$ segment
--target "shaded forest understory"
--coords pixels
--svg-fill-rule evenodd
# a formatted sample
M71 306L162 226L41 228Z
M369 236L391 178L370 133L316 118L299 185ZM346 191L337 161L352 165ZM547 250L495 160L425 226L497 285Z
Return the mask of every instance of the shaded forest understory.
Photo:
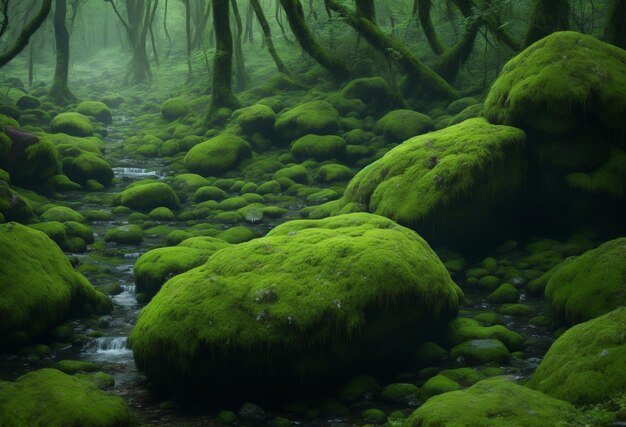
M496 0L307 1L293 0L128 0L124 1L0 0L0 426L253 425L276 426L614 426L626 420L626 0Z

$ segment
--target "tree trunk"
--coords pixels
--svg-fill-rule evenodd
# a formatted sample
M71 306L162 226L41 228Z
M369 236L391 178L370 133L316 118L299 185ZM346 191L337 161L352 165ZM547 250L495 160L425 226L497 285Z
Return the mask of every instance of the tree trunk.
M356 9L357 13L363 17L370 20L375 21L376 19L376 12L375 5L373 0L355 0Z
M243 23L239 11L236 0L231 0L231 4L236 25L236 35L234 39L235 72L236 84L237 90L241 91L245 89L246 83L245 68L242 45L243 27Z
M373 46L378 49L390 59L395 61L405 70L409 84L417 89L425 97L452 99L457 97L456 91L440 76L422 62L408 49L403 45L383 32L375 23L352 12L336 0L325 0L326 5L331 9L340 14L346 21L351 26Z
M213 18L215 33L216 47L213 70L212 97L207 119L210 122L220 108L229 108L233 109L238 107L239 103L232 91L232 67L233 43L229 19L229 0L212 0Z
M534 8L530 20L530 24L525 37L523 45L526 47L540 39L556 31L567 30L569 27L569 0L534 0Z
M251 4L249 4L246 10L246 22L244 34L244 39L247 43L252 44L254 43L254 12L253 8Z
M288 75L290 74L288 70L282 61L277 52L274 45L270 27L266 19L263 11L260 5L258 0L250 0L251 5L264 34L264 40L269 52L273 59L275 63L278 70L283 73Z
M70 38L66 25L66 19L67 7L66 0L55 0L54 28L56 47L56 63L54 76L49 95L57 103L61 105L68 105L76 100L74 96L69 89L68 84L68 76L70 49L69 42Z
M443 44L439 38L432 22L431 16L430 11L431 13L432 1L430 0L415 0L414 9L417 13L417 17L431 49L436 55L442 55L446 50Z
M286 13L292 31L302 48L321 65L342 81L350 77L350 71L344 63L329 55L327 51L321 46L313 36L305 22L302 6L299 0L279 0Z
M607 23L605 28L604 37L605 42L610 43L623 49L626 49L626 0L610 0L607 18Z
M190 0L183 0L185 11L185 21L186 41L186 45L187 65L188 71L187 82L191 81L192 74L191 53L192 49L191 18L191 11Z
M40 27L50 12L52 0L44 0L38 12L29 23L25 26L23 28L12 47L6 52L0 56L0 68L9 62L23 50L29 42L30 38Z

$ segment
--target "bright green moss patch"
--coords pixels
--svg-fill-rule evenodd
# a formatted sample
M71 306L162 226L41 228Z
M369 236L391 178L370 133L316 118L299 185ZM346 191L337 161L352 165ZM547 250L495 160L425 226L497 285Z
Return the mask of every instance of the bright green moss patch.
M273 174L272 178L277 181L281 178L288 178L293 181L297 183L306 184L310 182L310 176L308 171L305 166L297 164L298 165L294 165L288 166L277 171Z
M308 134L294 141L291 147L291 152L298 161L309 159L313 159L319 161L334 159L339 159L343 158L345 154L346 144L343 138L335 135L319 136L321 135Z
M175 210L179 208L179 200L176 194L170 186L163 182L148 181L139 181L130 185L124 190L116 196L115 202L124 206L141 211L148 212L157 207L167 207Z
M72 136L85 137L92 136L94 132L93 126L90 120L82 114L74 112L65 112L57 115L50 124L52 133L64 133Z
M179 246L159 248L148 251L137 260L134 266L134 275L137 291L153 296L169 278L203 264L216 251L229 245L222 240L210 237L196 237L184 241Z
M513 303L518 301L519 297L519 291L512 285L508 283L504 283L491 293L487 297L487 301L493 304Z
M45 211L40 217L44 221L56 221L60 222L73 221L81 223L85 223L85 218L79 213L71 208L63 206L53 206Z
M450 345L455 346L471 339L497 339L505 344L509 351L514 351L520 348L524 340L522 336L512 331L501 325L485 326L480 326L476 320L464 318L460 318L450 322L449 330L445 337L446 342Z
M108 106L105 103L97 101L83 101L76 107L76 111L81 114L87 116L91 116L95 118L100 122L107 124L112 123L112 113Z
M275 131L286 141L292 141L307 134L330 135L336 134L339 129L339 114L330 104L324 101L314 101L299 105L281 114L275 122Z
M394 148L381 159L365 167L352 179L344 195L343 203L355 202L367 205L370 211L390 218L404 224L432 229L445 229L461 223L466 224L469 217L485 214L499 194L509 193L522 183L524 164L521 155L525 137L523 132L515 128L489 125L484 119L472 119L450 128L413 138Z
M626 309L622 307L611 312L573 327L560 336L551 346L528 385L533 388L548 394L556 398L565 400L578 405L598 403L616 396L626 389L626 337L625 333L626 317Z
M86 151L82 151L75 156L68 156L63 158L63 171L71 180L81 184L85 184L90 180L95 180L104 186L109 186L114 178L114 174L111 165L102 154Z
M569 404L516 384L503 377L499 377L482 381L465 390L446 393L432 398L413 413L406 422L406 426L411 427L422 426L426 427L445 426L457 427L464 426L495 426L499 427L520 426L536 427L543 426L553 426L564 420L569 412L573 412L574 408Z
M74 374L80 372L95 372L101 370L101 367L97 363L84 361L72 360L62 360L54 364L54 368L67 374Z
M171 121L184 116L191 112L191 108L187 100L181 97L174 98L170 98L161 105L161 115L166 119Z
M608 242L573 259L569 259L564 263L548 273L545 291L545 295L557 317L571 324L582 322L602 315L626 303L626 238L619 238Z
M395 110L388 113L377 122L375 129L378 133L384 135L387 140L391 142L401 142L418 135L434 130L434 123L427 115L410 110Z
M446 376L440 375L436 375L428 380L419 390L419 396L421 400L425 401L434 396L444 393L461 389L461 386L455 381Z
M512 125L551 134L560 134L582 127L589 121L598 120L607 128L625 129L623 119L626 115L626 52L614 46L606 44L591 36L573 32L556 32L532 45L508 62L493 86L485 102L484 115L492 123Z
M264 134L266 134L272 131L276 119L276 115L272 109L265 105L257 104L234 111L232 117L241 127L244 132L251 135L257 132Z
M104 242L112 242L120 244L140 244L143 240L143 230L137 225L123 225L123 226L112 228L107 231L104 237Z
M27 426L44 425L54 427L77 425L111 427L136 425L137 422L133 413L121 397L111 395L101 391L94 385L88 381L68 375L54 369L42 369L27 374L19 378L14 382L0 381L0 424L8 426Z
M226 134L221 134L209 140L194 146L187 154L184 160L185 166L189 171L206 176L217 176L236 167L242 160L251 156L251 147L246 141L236 135Z
M3 321L0 325L0 334L11 342L18 335L28 338L33 337L46 331L68 317L72 310L80 311L85 310L103 314L111 309L111 302L106 296L98 291L80 274L74 271L68 260L58 246L43 233L16 223L0 225L0 257L3 261L0 265L0 310L3 314Z
M412 338L418 330L424 335L434 330L424 325L436 325L456 312L461 294L434 253L419 236L385 218L367 214L352 214L316 221L292 221L276 227L265 237L223 249L213 254L204 265L170 279L142 312L131 335L130 340L137 363L155 383L163 385L198 386L212 390L220 389L223 381L253 383L270 389L278 383L296 386L304 379L327 378L340 368L350 372L367 363L369 353L362 346L380 345L381 353L407 345L402 332L407 327ZM204 359L201 354L212 354L211 359Z
M491 363L501 363L507 361L510 357L509 352L504 344L500 341L496 339L473 339L455 346L451 351L451 357L454 359L462 358L467 364L477 365Z

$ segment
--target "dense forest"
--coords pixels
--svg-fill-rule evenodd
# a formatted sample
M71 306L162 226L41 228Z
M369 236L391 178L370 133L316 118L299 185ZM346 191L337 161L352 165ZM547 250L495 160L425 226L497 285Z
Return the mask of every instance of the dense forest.
M112 426L145 425L206 426L613 426L626 424L626 52L626 0L0 0L0 426Z

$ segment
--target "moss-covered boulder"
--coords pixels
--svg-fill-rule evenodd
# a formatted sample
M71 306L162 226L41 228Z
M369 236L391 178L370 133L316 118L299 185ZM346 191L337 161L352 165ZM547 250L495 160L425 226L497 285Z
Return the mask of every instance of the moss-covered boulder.
M341 91L342 96L348 99L358 99L370 107L371 111L379 111L384 110L394 105L399 103L398 97L387 81L380 77L368 77L355 79L349 82Z
M339 164L326 164L317 169L315 176L316 181L323 183L345 182L350 180L354 175L354 171L350 168L346 166Z
M435 333L444 320L456 313L461 293L435 254L417 234L385 218L369 214L352 214L316 221L291 221L275 228L265 237L225 248L214 253L204 265L170 279L141 313L129 339L137 364L155 384L164 387L197 387L216 394L231 393L279 392L283 396L287 388L327 386L357 372L389 358L397 365L402 363L402 354L410 355L410 351L401 351L419 342L419 337Z
M299 105L280 114L275 123L275 129L278 135L286 141L292 141L308 134L327 135L334 135L339 129L339 114L330 104L324 101L314 101Z
M144 212L149 212L155 208L160 207L167 207L175 210L179 208L180 202L178 197L172 188L166 183L156 181L147 180L143 181L139 181L130 185L115 197L114 203L120 205Z
M571 324L583 322L594 318L613 310L618 307L626 305L626 238L620 238L608 242L575 258L570 258L550 271L545 290L545 295L557 317Z
M113 427L132 426L137 425L137 421L133 413L121 397L109 394L98 389L91 381L75 376L71 376L55 369L41 369L22 376L13 382L0 381L0 424L7 427L18 426L49 426L53 427L70 426L86 426Z
M478 236L485 241L490 231L495 234L503 218L504 200L522 184L524 173L523 149L525 136L521 130L506 126L494 126L481 119L472 119L443 130L412 138L391 150L381 159L365 167L352 179L345 192L342 204L358 203L371 212L388 217L402 224L410 226L437 242L452 240L457 242L465 236Z
M380 134L384 135L388 141L398 143L406 140L412 137L426 133L435 129L434 123L430 117L424 114L411 110L401 109L389 112L376 123L375 130Z
M4 127L0 133L0 168L4 169L10 173L12 183L31 188L38 188L47 180L60 173L61 169L61 160L57 148L49 139L36 136L27 130L11 127Z
M136 262L133 270L137 291L153 296L169 278L204 264L211 255L218 250L227 247L228 243L220 239L209 237L196 237L187 239L176 246L153 249L142 255Z
M257 104L234 111L232 117L241 127L244 132L250 135L256 133L267 134L272 131L276 120L276 114L270 107L261 104Z
M553 426L565 421L569 413L573 413L574 409L569 403L549 397L544 394L516 384L504 377L482 380L466 390L448 392L431 398L409 417L405 425L409 427L462 426L491 426L498 427L521 426L536 427Z
M33 215L33 208L30 202L18 193L11 189L8 183L4 181L0 181L0 213L2 216L3 221L0 222L9 221L27 222Z
M102 154L85 151L81 151L75 156L68 156L63 159L63 170L68 177L73 181L84 185L90 180L94 180L105 186L109 186L114 178L114 173L110 164Z
M85 277L73 270L69 261L55 243L43 233L17 223L10 223L0 225L0 270L0 311L4 320L0 324L0 334L8 341L9 345L25 341L45 332L65 319L73 312L105 313L112 308L110 300L90 284Z
M130 224L132 225L124 225L117 227L108 230L104 236L104 242L111 242L119 244L140 244L143 240L143 230L137 225Z
M291 147L291 152L296 159L300 161L308 159L313 159L319 161L334 159L341 159L345 156L346 148L346 144L343 138L335 135L328 135L324 136L309 134L294 141Z
M94 130L93 126L90 120L85 116L76 112L65 112L57 115L50 124L51 130L54 133L63 133L74 136L83 137L93 136Z
M177 97L166 100L161 106L161 115L167 120L171 121L181 117L185 116L191 112L191 108L188 102L185 98L181 97Z
M557 398L576 404L595 404L616 396L626 390L626 318L626 308L622 307L602 316L575 326L568 330L553 343L530 381L528 386Z
M221 134L209 140L194 146L187 154L184 159L185 167L190 171L205 176L217 176L234 168L244 159L251 156L251 147L245 140L235 135L229 134Z
M95 118L100 122L107 124L112 123L112 113L108 106L105 103L97 101L83 101L76 107L76 111L81 114L87 116L91 116Z

